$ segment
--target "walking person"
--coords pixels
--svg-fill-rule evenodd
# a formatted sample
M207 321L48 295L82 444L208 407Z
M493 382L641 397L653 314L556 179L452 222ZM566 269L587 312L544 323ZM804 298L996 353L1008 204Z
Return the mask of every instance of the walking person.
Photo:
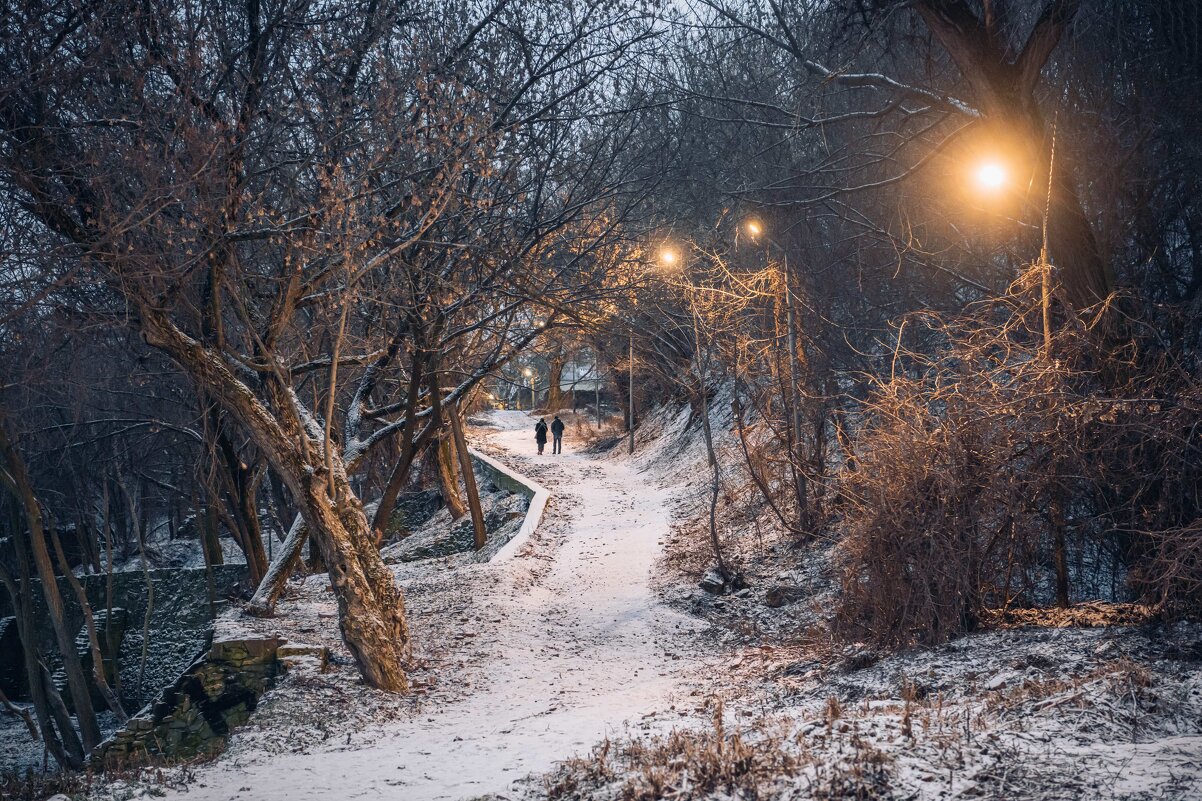
M535 428L535 438L539 455L543 454L545 445L547 440L548 428L544 418L540 418Z
M553 438L553 454L561 454L562 450L562 438L565 427L565 425L558 415L556 415L550 427Z

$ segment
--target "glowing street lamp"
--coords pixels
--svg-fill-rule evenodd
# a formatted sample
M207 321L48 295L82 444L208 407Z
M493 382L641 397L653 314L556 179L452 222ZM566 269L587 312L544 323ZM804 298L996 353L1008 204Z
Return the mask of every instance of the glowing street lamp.
M1009 180L1008 172L1004 164L994 159L990 159L980 162L975 168L973 177L979 189L988 193L997 193L1005 187Z
M745 227L748 234L754 238L758 238L763 232L763 226L758 220L752 219L746 222Z
M628 350L628 416L627 420L628 448L629 453L633 454L635 449L634 426L635 403L634 398L634 351L633 334L634 330L632 325L629 333ZM664 268L673 269L681 262L681 253L673 247L666 245L661 247L657 255L659 264Z
M529 379L530 395L530 408L533 412L535 408L535 385L534 372L529 368L524 369L524 375Z
M1051 266L1047 254L1047 213L1044 209L1044 240L1039 259L1039 268L1041 275L1041 298L1044 347L1043 351L1046 359L1050 352L1051 346L1050 283ZM976 165L973 176L978 189L985 193L996 195L1005 188L1009 181L1009 175L1005 164L997 159L985 159ZM1054 166L1054 160L1049 167L1049 194L1051 183L1051 173Z

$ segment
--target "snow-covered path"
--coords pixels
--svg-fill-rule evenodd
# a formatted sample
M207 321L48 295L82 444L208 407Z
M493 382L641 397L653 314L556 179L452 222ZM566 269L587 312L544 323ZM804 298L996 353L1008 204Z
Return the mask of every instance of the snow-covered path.
M460 700L438 708L425 707L419 717L391 724L371 744L307 754L279 754L266 759L222 759L200 773L186 794L193 799L393 798L408 801L473 798L489 793L505 794L514 781L587 749L602 739L630 727L663 729L682 722L690 685L678 669L689 660L676 661L685 641L680 632L700 625L658 603L649 586L651 570L668 530L665 491L625 462L591 459L574 453L570 436L562 456L535 456L531 420L520 412L494 414L500 428L477 440L517 471L530 473L551 490L552 498L541 531L510 562L468 568L501 572L493 597L478 599L478 605L496 609L494 663L486 668L488 679Z

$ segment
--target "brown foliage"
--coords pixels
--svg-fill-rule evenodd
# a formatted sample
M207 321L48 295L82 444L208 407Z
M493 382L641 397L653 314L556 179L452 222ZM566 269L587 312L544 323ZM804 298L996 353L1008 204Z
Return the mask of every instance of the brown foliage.
M1095 597L1114 586L1168 614L1195 612L1202 606L1202 531L1198 493L1202 476L1197 430L1202 384L1191 370L1160 348L1153 332L1127 319L1122 349L1118 334L1100 335L1074 317L1062 322L1047 354L1042 353L1036 289L1019 284L1007 295L950 323L928 314L906 322L942 342L924 354L903 348L906 323L899 332L889 380L881 383L865 407L864 424L856 446L857 469L843 474L843 597L836 628L891 645L940 641L978 626L986 609L1047 605L1055 597Z

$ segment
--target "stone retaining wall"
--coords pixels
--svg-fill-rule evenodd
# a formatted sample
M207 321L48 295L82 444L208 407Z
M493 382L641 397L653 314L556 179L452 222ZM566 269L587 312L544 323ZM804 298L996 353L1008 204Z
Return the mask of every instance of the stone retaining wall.
M549 491L532 479L516 472L494 459L474 449L468 448L479 472L500 487L522 495L529 499L524 520L518 532L501 547L490 555L489 562L504 562L513 557L535 531L540 522L550 495Z
M535 494L535 489L522 481L517 476L489 457L473 449L469 449L477 474L482 478L491 482L499 488L525 496L528 500L533 498Z
M96 749L91 758L94 765L105 768L126 767L165 760L180 761L215 753L223 747L232 729L248 720L261 697L281 670L280 648L284 641L276 638L216 642L172 683L162 690L157 699L128 721L125 726Z
M121 674L120 693L122 703L128 709L139 709L153 699L159 689L181 674L205 645L211 633L214 611L220 612L228 595L236 594L246 576L245 565L215 566L209 575L204 569L158 569L149 572L154 602L142 572L121 572L112 575L112 606L125 611L123 636L113 646L116 650L116 667ZM39 583L34 581L34 627L42 654L57 654L57 644ZM88 575L80 577L94 612L101 621L109 599L106 575ZM84 616L69 585L60 576L59 590L64 602L65 622L68 629L76 632L83 630ZM26 697L22 666L18 677L2 685L15 692L9 697L16 700ZM142 632L148 605L151 609L145 668L142 659ZM0 592L0 620L13 614L7 593ZM80 653L90 660L90 652L86 639L80 641ZM215 604L211 609L208 600L210 574Z

